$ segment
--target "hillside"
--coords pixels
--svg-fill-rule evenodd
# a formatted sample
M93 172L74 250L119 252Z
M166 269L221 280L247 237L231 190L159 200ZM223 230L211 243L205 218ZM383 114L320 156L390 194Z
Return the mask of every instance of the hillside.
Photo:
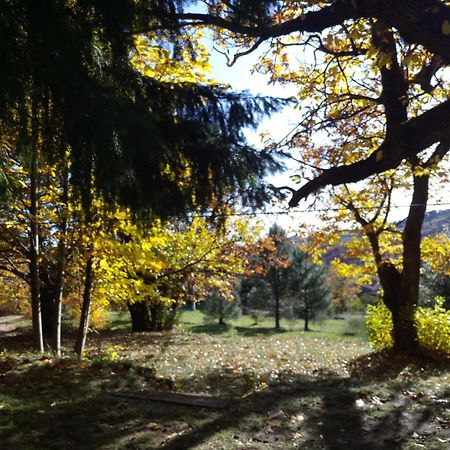
M444 210L442 211L431 211L426 213L422 230L422 236L431 236L444 231L450 232L450 210ZM342 256L344 250L344 244L351 239L351 234L347 232L348 233L342 234L342 242L330 247L323 257L324 262L328 264L334 259L338 258L345 262L352 263L357 261ZM401 229L403 229L406 219L396 223L396 225Z
M437 234L445 230L450 231L450 210L443 210L441 211L431 211L426 213L425 218L422 229L422 236L428 236ZM404 227L406 220L406 219L397 223L398 227L401 229Z

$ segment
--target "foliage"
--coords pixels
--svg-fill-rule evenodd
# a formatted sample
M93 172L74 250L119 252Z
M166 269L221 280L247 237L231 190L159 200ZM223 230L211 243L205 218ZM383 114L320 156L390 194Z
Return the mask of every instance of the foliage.
M390 348L393 346L392 330L392 316L390 311L382 302L377 305L368 305L366 317L366 326L369 343L377 350L382 350Z
M427 308L419 307L416 313L416 320L418 331L419 342L425 347L430 349L439 351L450 356L450 310L443 308L443 298L441 298L436 301L434 308Z
M445 354L450 356L450 312L442 306L443 298L436 302L435 308L430 308L418 307L415 313L415 317L418 333L419 343L425 348ZM369 305L366 320L369 342L375 349L380 350L391 348L393 344L392 333L392 320L391 313L385 305L381 304L374 306Z
M338 315L348 311L351 312L360 312L363 306L359 296L361 293L361 287L358 283L355 276L341 276L334 266L336 265L331 265L328 270L327 283L330 289L331 303L334 310Z
M429 267L425 266L422 271L421 286L421 292L420 290L422 305L430 307L435 305L437 297L444 298L443 307L450 310L450 276L444 273L431 271Z
M243 129L256 126L259 119L268 112L276 110L282 102L231 93L222 86L205 83L201 73L209 68L204 51L198 42L200 34L159 30L151 32L143 25L154 22L161 8L152 0L122 0L114 6L107 2L62 0L40 4L11 0L0 9L0 31L2 36L1 67L10 67L0 78L0 122L9 139L8 143L18 154L38 147L46 161L67 158L71 161L71 181L84 196L93 172L96 191L102 193L109 203L119 202L137 210L149 211L165 217L171 214L184 214L194 206L208 206L212 200L223 200L232 192L239 193L244 202L258 202L268 198L272 190L261 183L264 174L280 166L269 153L255 151L246 144ZM188 73L188 66L194 74L190 77L178 75ZM162 78L161 70L172 71ZM154 52L143 47L150 43Z
M324 189L341 207L337 208L328 202L320 209L337 221L355 220L364 232L349 247L349 254L364 255L367 264L347 266L347 271L354 269L367 279L377 271L383 288L383 299L393 313L396 347L410 348L417 345L416 332L411 314L418 302L420 254L420 230L428 199L429 178L437 176L446 181L448 177L444 159L450 150L448 130L440 131L450 117L448 55L445 43L448 38L450 8L445 1L408 2L320 1L262 2L258 8L252 0L229 2L217 0L210 3L206 14L177 14L181 26L210 25L215 27L218 43L229 51L231 41L235 53L231 63L260 47L266 46L253 70L269 75L271 82L294 87L300 107L301 119L282 142L267 140L268 149L281 148L299 163L294 178L290 206L297 206L301 200ZM396 235L388 219L394 191L412 187L414 191L406 228ZM408 320L397 321L399 310L410 311ZM248 14L243 14L244 6L249 6ZM359 181L365 181L353 187L348 185Z
M327 283L326 272L323 266L318 266L310 261L307 254L297 249L293 250L291 265L289 269L289 282L291 305L294 316L303 318L305 321L305 328L308 329L307 321L315 319L321 315L326 315L330 310L331 302L330 289Z
M191 221L166 223L156 220L146 226L134 224L127 219L127 212L118 217L115 229L102 243L102 250L99 268L97 295L112 302L124 304L143 300L149 303L160 304L167 307L176 307L187 301L197 300L212 289L216 289L224 295L229 296L233 290L235 278L246 270L248 253L259 229L254 227L247 221L237 218L228 218L222 227L216 227L202 217L195 217Z
M208 319L218 319L220 324L225 324L225 320L228 319L233 320L239 317L240 313L240 305L236 297L230 298L225 298L218 290L213 290L206 298L202 305L201 309Z

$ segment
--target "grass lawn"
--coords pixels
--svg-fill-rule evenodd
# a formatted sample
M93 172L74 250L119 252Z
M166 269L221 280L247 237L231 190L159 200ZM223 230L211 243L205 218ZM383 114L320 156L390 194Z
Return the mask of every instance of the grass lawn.
M41 359L30 352L30 335L22 328L0 330L0 448L5 450L70 449L295 449L448 449L450 444L450 379L448 361L433 362L423 359L410 360L390 354L371 353L357 318L312 323L312 332L302 332L302 323L282 323L283 330L275 333L271 320L254 324L251 318L244 317L228 326L204 322L202 312L183 312L181 325L175 333L129 333L118 320L110 330L90 334L86 359L80 364L68 356L57 362L49 357ZM158 390L169 398L171 392L187 392L210 395L228 400L226 408L207 408L121 397L113 394L131 390L137 398L143 392ZM71 344L69 338L65 343L67 350Z

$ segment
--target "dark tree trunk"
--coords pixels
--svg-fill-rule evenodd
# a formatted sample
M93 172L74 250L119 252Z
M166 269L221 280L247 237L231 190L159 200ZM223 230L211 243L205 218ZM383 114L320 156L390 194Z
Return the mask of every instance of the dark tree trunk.
M53 324L54 302L54 286L49 278L46 273L44 277L43 277L41 272L40 283L40 297L41 309L42 323L43 337L46 345L52 340L53 334Z
M82 359L88 331L92 298L92 291L94 278L93 261L93 253L94 247L92 243L89 247L85 270L85 277L82 308L79 326L75 346L75 352L80 360Z
M421 253L420 248L422 226L425 214L428 197L428 188L429 176L414 176L414 189L412 201L403 234L403 269L401 273L390 261L382 261L379 248L378 235L366 227L366 235L368 236L377 265L380 283L383 289L383 301L392 313L394 348L400 352L413 353L419 348L416 326L414 320L414 311L418 304Z
M309 331L309 322L310 310L310 306L308 302L308 300L306 296L305 290L303 288L303 300L305 305L304 312L304 330L305 332Z
M413 197L405 227L403 234L403 267L401 289L401 303L393 315L394 329L394 344L395 348L401 351L410 352L416 351L419 346L416 327L414 321L414 311L418 304L420 273L421 251L420 247L422 226L426 210L426 206L428 198L428 191L429 175L414 176L414 188Z
M275 329L279 330L280 328L280 296L279 277L279 273L278 268L275 268L275 272L274 276L273 285L272 287L275 304L274 305L275 325Z
M151 330L154 331L163 331L164 326L163 325L163 307L159 305L152 305L150 308L150 318Z
M147 303L143 301L139 301L141 302L129 303L127 304L130 314L132 326L132 331L137 332L152 331L152 324L150 320L149 308Z

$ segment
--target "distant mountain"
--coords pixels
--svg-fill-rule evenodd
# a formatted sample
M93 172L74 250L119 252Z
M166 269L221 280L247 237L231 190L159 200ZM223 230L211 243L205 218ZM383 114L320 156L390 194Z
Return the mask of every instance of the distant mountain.
M443 210L441 211L431 211L426 213L422 229L422 236L431 236L439 233L443 231L447 231L450 232L450 210ZM401 230L405 226L406 220L405 219L397 223L397 225Z
M431 211L426 213L422 229L422 236L430 236L435 235L443 231L450 233L450 210L444 210L440 211ZM324 254L323 259L325 263L329 264L333 259L338 258L347 263L357 263L357 260L349 258L343 256L344 252L344 244L350 240L358 236L358 231L353 234L347 233L343 233L341 237L341 242L336 244L328 249L328 251ZM404 229L406 219L396 223L400 230Z

